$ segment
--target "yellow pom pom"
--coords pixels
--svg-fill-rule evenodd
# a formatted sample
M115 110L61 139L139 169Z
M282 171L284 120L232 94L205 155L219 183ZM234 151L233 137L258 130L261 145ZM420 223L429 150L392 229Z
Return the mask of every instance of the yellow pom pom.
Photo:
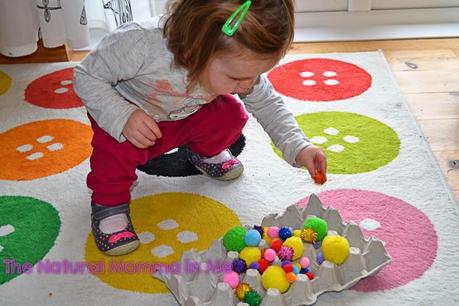
M293 250L294 251L293 260L295 260L301 257L303 253L304 249L304 246L301 238L297 237L294 236L287 239L283 244L285 246L291 247Z
M267 227L264 227L263 230L263 235L262 239L264 239L270 247L272 240L267 234Z
M301 235L302 231L300 230L294 230L293 232L293 236L298 237L302 238L301 237Z
M278 289L280 293L283 293L287 291L290 285L285 272L282 268L278 266L272 265L267 268L262 275L262 284L265 289L274 288Z
M332 262L338 265L342 264L346 260L348 256L350 251L350 247L349 243L347 239L341 236L334 235L332 236L327 236L323 239L321 249L322 247L322 252L325 260Z
M239 255L241 259L245 260L247 267L253 262L258 262L261 258L261 252L259 248L257 247L245 247L240 253L240 255Z
M246 293L252 290L250 286L246 283L240 283L237 287L235 292L237 296L240 300L244 300Z

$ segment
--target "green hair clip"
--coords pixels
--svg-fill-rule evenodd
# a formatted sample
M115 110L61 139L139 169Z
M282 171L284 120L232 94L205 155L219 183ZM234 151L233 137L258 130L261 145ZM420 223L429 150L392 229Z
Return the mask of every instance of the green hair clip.
M246 15L252 3L252 0L248 0L242 4L226 21L222 28L222 32L228 36L233 36L235 32L236 32ZM235 25L231 25L236 16L239 15L240 13L240 16L238 20L233 24Z

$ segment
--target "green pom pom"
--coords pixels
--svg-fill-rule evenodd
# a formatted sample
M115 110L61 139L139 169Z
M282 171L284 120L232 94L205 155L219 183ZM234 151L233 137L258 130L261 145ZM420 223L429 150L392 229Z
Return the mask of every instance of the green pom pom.
M259 294L255 291L252 290L252 291L247 292L243 301L251 306L259 306L261 303L261 298Z
M317 237L316 241L320 241L327 235L328 229L328 225L326 221L318 217L311 217L313 218L308 218L304 223L304 229L306 229L310 228L316 232L317 233Z
M241 226L237 226L232 228L224 235L223 240L223 244L227 251L235 251L239 252L246 246L245 241L245 237L247 230L247 229Z

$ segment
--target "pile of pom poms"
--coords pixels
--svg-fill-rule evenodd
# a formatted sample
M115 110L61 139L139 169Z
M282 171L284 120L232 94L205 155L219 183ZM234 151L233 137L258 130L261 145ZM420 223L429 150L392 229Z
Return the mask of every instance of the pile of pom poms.
M246 283L240 283L244 273L249 269L254 269L260 272L263 289L276 288L281 293L286 292L292 283L296 281L299 274L305 274L310 281L314 279L311 263L311 259L303 255L306 243L312 244L316 250L322 248L317 254L316 263L320 265L326 260L338 265L344 263L349 255L350 247L346 238L338 235L327 236L328 230L328 225L326 221L317 217L310 217L304 221L303 228L294 230L289 227L278 227L274 226L266 227L256 226L249 228L238 226L232 228L223 236L223 244L228 252L238 252L238 257L232 261L232 271L226 272L223 277L223 281L233 288L237 297L242 301L252 306L258 306L261 302L260 294L255 291Z

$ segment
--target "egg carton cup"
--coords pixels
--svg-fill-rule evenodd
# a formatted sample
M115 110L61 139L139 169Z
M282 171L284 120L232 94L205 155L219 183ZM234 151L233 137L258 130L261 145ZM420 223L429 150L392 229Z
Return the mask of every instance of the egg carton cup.
M391 262L391 258L384 246L383 242L376 238L365 239L359 226L352 222L344 223L338 211L332 207L324 208L318 197L313 193L309 199L307 207L301 208L296 205L289 206L283 214L270 214L263 219L261 226L285 226L295 229L301 229L305 219L313 216L320 217L328 222L328 235L341 235L349 240L350 248L350 255L341 266L325 260L320 266L317 262L317 255L321 250L306 242L303 255L309 258L311 262L309 269L314 273L314 279L310 280L305 274L298 274L297 279L285 293L281 294L278 290L273 288L266 290L262 286L260 273L254 269L249 269L243 274L242 281L249 284L253 290L257 291L262 298L261 306L294 306L314 304L320 294L330 291L338 292L351 287L363 278L374 275ZM216 269L208 269L208 263L224 262L230 263L240 255L236 252L226 252L222 239L217 239L207 250L200 252L194 249L184 252L180 261L180 273L167 273L161 270L152 275L165 283L180 305L189 306L248 306L248 304L239 301L230 286L223 282L223 272ZM198 263L200 268L191 273L182 268L191 262ZM259 244L262 249L267 244L263 239Z

